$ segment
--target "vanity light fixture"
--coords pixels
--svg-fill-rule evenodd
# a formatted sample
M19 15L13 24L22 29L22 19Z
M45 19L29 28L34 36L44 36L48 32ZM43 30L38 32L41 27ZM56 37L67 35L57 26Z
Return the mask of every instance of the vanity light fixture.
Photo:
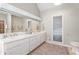
M63 4L61 3L55 3L53 4L57 6Z

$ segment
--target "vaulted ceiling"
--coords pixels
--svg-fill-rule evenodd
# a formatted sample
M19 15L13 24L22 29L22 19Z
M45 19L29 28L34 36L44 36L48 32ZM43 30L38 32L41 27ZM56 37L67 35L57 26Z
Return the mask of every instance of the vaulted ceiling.
M65 8L69 8L67 7L72 8L70 7L75 8L77 8L75 7L79 8L79 3L62 3L58 5L55 4L57 3L19 3L21 4L17 3L13 3L15 4L11 4L13 5L20 8L32 13L38 16L40 16L41 13L45 11L50 10L58 9L61 8L59 9Z
M79 8L79 3L62 3L59 5L55 5L55 3L37 3L37 5L41 13L42 12L48 10L52 8L56 9L54 8L64 7L62 8L67 7L75 7Z
M37 5L40 11L41 12L54 7L56 6L52 3L38 3Z

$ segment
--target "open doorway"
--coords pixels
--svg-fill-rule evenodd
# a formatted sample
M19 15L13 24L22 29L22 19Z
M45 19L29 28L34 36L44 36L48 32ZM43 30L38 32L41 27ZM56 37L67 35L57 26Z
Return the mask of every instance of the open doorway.
M62 42L62 16L54 16L53 19L53 40L58 42Z

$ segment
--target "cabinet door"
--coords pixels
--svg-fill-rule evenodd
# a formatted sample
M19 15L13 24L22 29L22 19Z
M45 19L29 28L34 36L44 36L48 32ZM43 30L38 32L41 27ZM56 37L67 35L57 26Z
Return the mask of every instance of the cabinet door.
M41 43L41 38L40 34L36 36L36 41L38 47Z
M10 48L8 48L5 50L5 54L10 55L23 55L29 53L29 40L28 39L24 39L20 41L17 41L17 45ZM12 43L14 43L13 41ZM8 44L9 46L9 43Z
M31 51L37 47L41 44L40 35L36 35L35 37L31 38L30 39L30 51Z
M36 48L37 44L35 38L30 38L30 51L31 51Z

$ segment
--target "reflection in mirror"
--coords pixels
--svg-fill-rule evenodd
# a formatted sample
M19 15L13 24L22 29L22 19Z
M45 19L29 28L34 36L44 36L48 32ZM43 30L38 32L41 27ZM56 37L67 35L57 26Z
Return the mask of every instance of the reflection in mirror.
M32 33L33 32L37 32L41 31L41 22L35 20L31 18L27 17L14 15L3 11L0 11L0 34L6 33L5 34L19 32L24 32L28 33L28 32ZM29 31L29 29L30 29L30 30Z
M11 24L12 22L11 26L12 24L12 32L28 32L26 33L39 32L40 30L40 24L42 24L38 21L33 20L33 19L21 17L16 16L12 15L11 20L12 18Z
M31 35L32 31L32 21L28 21L28 33L30 33Z
M12 26L12 32L24 32L24 22L25 22L23 18L21 17L16 16L12 15L12 22L11 20Z
M41 31L40 27L41 29L40 25L41 26L39 21L31 20L31 24L32 32L37 32Z
M2 11L0 11L0 34L2 34L6 32L5 26L6 22L6 13Z
M0 33L4 33L4 20L0 20Z

